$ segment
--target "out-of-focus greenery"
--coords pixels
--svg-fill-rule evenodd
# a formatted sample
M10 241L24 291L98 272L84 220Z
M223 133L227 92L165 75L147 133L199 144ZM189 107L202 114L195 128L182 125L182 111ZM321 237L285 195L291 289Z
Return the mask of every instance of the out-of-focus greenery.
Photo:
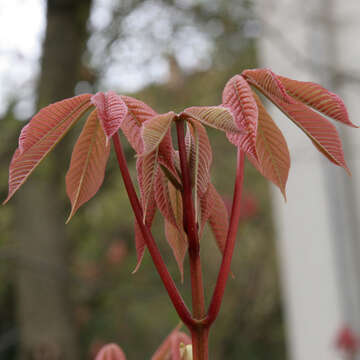
M165 336L178 324L178 320L147 252L140 269L135 275L131 274L136 262L133 238L133 217L115 160L112 154L107 170L104 184L94 199L82 207L67 227L73 242L71 269L56 269L72 279L72 300L74 308L74 322L79 334L84 359L91 358L103 343L116 342L122 346L130 359L145 359L150 357ZM284 336L281 305L276 267L276 260L268 184L251 165L247 163L244 192L255 199L257 212L241 223L232 268L234 278L229 280L222 309L212 331L210 339L210 355L212 359L285 359ZM225 55L232 60L221 66L214 66L207 70L185 75L173 59L173 75L176 81L161 85L151 85L136 94L130 94L146 102L158 112L179 111L186 107L196 105L212 105L221 103L221 92L227 80L233 75L256 64L255 44L247 40L247 46L236 53L237 59L230 51ZM14 273L13 258L16 245L12 240L12 225L22 219L13 219L11 203L2 209L0 220L0 350L1 358L13 359L17 338L16 333L17 329L14 308L17 300L12 278ZM214 160L212 172L213 181L226 200L231 200L235 167L236 150L220 132L208 130L213 149ZM16 145L16 137L21 125L13 119L11 106L9 112L1 119L0 146L0 158L3 165L0 170L0 195L6 198L7 164ZM206 231L201 242L207 300L209 301L216 279L221 257L210 232ZM190 292L187 262L185 266L185 281L182 285L171 251L164 239L161 218L157 215L153 230L165 259L186 300L190 304ZM47 271L40 259L29 259L29 271ZM134 154L123 137L130 168L135 179ZM220 61L226 44L221 42L216 58ZM231 20L223 23L231 29ZM1 354L3 347L10 350ZM194 12L202 10L195 7Z

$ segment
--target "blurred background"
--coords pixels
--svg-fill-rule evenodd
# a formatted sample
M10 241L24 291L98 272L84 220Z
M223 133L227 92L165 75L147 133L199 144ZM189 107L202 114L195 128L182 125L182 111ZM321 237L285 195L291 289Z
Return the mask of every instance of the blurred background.
M159 112L180 111L187 106L220 104L222 88L230 77L246 68L269 67L280 74L301 80L317 81L344 97L353 121L358 124L360 75L359 15L360 3L356 0L302 0L195 0L0 0L0 193L3 200L7 193L7 170L20 130L38 109L52 102L81 93L112 90L139 98ZM0 224L0 360L23 360L92 359L103 343L115 342L122 346L130 359L148 359L163 339L179 322L147 253L139 271L132 275L136 260L133 238L133 217L114 158L110 158L104 184L96 197L83 207L68 225L63 225L71 206L66 198L64 177L69 164L72 146L80 132L77 126L46 160L7 206L1 209ZM356 132L341 132L352 179L320 157L309 141L277 111L273 111L274 118L287 137L292 159L287 205L250 164L246 165L245 188L239 237L232 268L235 278L229 281L221 312L210 337L210 359L262 359L355 359L360 331L359 201L356 187L360 174L360 165L356 155L359 144ZM212 173L215 184L227 202L231 202L236 152L222 135L209 130L215 158ZM202 254L205 270L206 298L210 298L221 258L209 231L202 240ZM154 233L175 279L189 303L189 282L182 283L170 250L164 241L161 220L156 218ZM134 175L134 154L128 145L126 151L130 167Z

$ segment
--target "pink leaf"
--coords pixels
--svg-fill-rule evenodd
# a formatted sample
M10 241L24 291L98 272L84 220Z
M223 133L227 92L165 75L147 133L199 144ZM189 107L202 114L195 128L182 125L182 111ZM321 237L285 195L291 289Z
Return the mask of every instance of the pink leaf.
M194 180L194 185L197 193L200 198L204 195L207 190L210 179L210 170L212 162L212 151L210 143L205 128L198 122L191 120L189 120L188 132L186 141L188 142L190 162L190 169L192 176Z
M22 129L19 137L18 146L19 152L22 153L25 149L26 144L26 140L29 138L28 133L29 132L31 131L30 125L30 121L29 123L25 125Z
M340 97L324 88L318 84L311 82L306 82L294 80L282 76L278 76L278 78L286 90L289 95L303 103L304 103L325 115L331 118L349 126L356 127L350 120L344 103Z
M207 192L201 201L201 208L202 212L201 223L201 231L208 220L209 224L215 238L217 244L220 251L223 252L225 247L229 223L228 213L226 205L224 201L217 191L214 186L210 182Z
M156 177L154 186L155 192L155 196L156 204L158 208L161 213L173 226L178 227L175 215L172 207L170 198L169 189L167 185L167 180L162 170L159 170Z
M143 157L142 172L142 182L141 187L142 199L142 203L144 218L145 219L148 210L149 198L153 197L155 180L159 171L158 162L158 157L159 149L157 149Z
M141 101L131 97L126 96L122 96L122 99L125 103L128 109L127 115L121 126L122 131L137 154L143 153L143 143L141 137L140 130L143 123L148 120L157 115L157 113L150 107Z
M171 124L174 121L176 114L172 111L165 114L161 114L154 117L144 122L141 129L141 133L144 145L144 155L148 154L156 149L160 144L164 138L166 134L167 134Z
M176 173L173 161L174 151L172 143L170 127L176 116L175 112L170 112L158 115L146 121L142 124L141 133L142 138L144 146L144 150L141 156L146 156L157 149L158 149L158 158L159 162L179 180Z
M285 139L281 132L272 119L261 102L258 96L254 93L254 97L256 101L258 109L258 124L256 138L256 148L258 169L263 175L274 183L281 191L285 199L286 199L285 189L290 167L290 157L288 147Z
M229 132L227 135L230 141L237 146L240 146L243 151L252 154L255 158L257 157L256 150L256 141L257 125L258 111L256 103L253 97L252 90L244 78L240 75L236 75L228 81L223 92L223 105L231 110L236 123L239 128L246 130L246 134L236 134Z
M4 204L12 197L38 165L63 137L71 127L91 106L90 102L91 94L85 94L57 102L46 107L39 111L23 129L20 135L19 143L19 147L15 152L10 165L9 174L9 192Z
M69 170L66 176L66 188L68 196L72 204L72 209L67 222L68 222L78 209L82 205L93 197L99 189L103 181L104 177L106 164L110 153L110 146L106 142L106 138L98 118L96 109L89 116L81 133L76 143L73 151Z
M288 95L284 86L276 75L267 69L260 69L256 70L247 70L243 72L243 75L250 84L254 86L273 102L276 105L310 138L317 149L333 163L342 167L349 172L348 168L345 161L341 142L336 129L329 121L319 114L310 109L308 106L301 103Z
M135 219L135 241L137 257L137 263L133 273L137 272L141 264L143 257L146 245L146 243L141 231L140 226ZM145 225L151 228L152 223L155 216L156 210L156 204L154 196L154 192L153 191L148 200L147 211L145 217ZM141 194L141 201L144 196L143 191L143 173L142 175L143 158L138 158L136 162L136 166L139 186Z
M178 265L181 276L181 281L183 281L183 264L184 260L187 250L188 246L188 242L187 237L183 228L183 210L182 197L181 192L174 187L170 182L167 182L170 202L177 226L173 226L170 222L165 219L165 232L166 238L173 252L175 258Z
M99 92L91 97L91 102L97 107L99 119L107 139L110 139L119 129L127 114L128 110L126 105L122 98L113 91L110 91L106 93Z
M232 113L226 108L222 106L203 106L201 107L191 107L184 110L182 114L183 115L191 118L202 123L222 131L229 132L236 134L244 133L244 130L238 127L235 122Z
M255 69L253 70L246 70L242 72L242 76L252 85L256 87L259 90L273 102L273 99L280 99L284 102L289 103L293 103L293 99L288 95L284 86L280 81L276 74L274 74L271 70L267 69Z
M97 355L95 360L126 360L126 357L124 353L120 347L117 344L111 343L104 346Z
M189 336L183 332L179 331L180 326L177 326L165 339L151 358L151 360L181 360L180 349L180 344L182 343L185 345L191 344L191 340Z

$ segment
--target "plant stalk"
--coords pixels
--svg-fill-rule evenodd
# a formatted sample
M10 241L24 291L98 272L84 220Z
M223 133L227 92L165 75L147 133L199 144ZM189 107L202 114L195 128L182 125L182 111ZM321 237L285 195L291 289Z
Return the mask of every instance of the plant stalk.
M204 293L200 255L200 246L193 202L192 193L190 174L186 153L184 127L185 120L179 118L176 122L177 136L183 187L182 195L183 201L183 214L184 228L187 234L189 242L189 254L191 278L192 290L192 296L193 314L194 318L200 320L205 317L205 306Z
M193 355L193 359L196 360L208 360L209 356L208 349L208 343L209 329L208 327L204 327L196 331L196 329L192 331L191 330L192 341Z
M181 118L176 121L177 136L183 187L182 195L183 203L183 216L184 228L188 237L189 245L189 256L192 292L192 302L193 316L195 320L200 320L204 319L206 315L201 263L200 254L200 246L198 234L198 227L196 221L192 193L190 173L187 157L185 143L184 125L185 121ZM197 327L190 327L192 338L193 360L208 360L208 336L209 328L199 323Z
M223 297L228 277L229 277L230 267L235 245L237 232L240 218L242 188L243 186L244 171L245 153L238 147L237 160L236 178L235 182L233 200L229 226L226 243L216 285L208 311L207 317L205 322L207 326L210 326L215 320L219 312Z
M143 212L133 184L130 176L125 157L120 141L119 133L116 133L112 138L119 166L123 179L124 183L136 220L138 223L155 266L160 276L172 302L180 318L189 328L193 327L195 323L174 282L165 264L158 248L149 228L143 223Z

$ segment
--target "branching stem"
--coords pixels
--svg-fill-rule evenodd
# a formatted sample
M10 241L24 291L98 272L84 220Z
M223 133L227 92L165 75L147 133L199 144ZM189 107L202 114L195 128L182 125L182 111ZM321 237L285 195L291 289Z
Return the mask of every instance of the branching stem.
M238 148L237 166L235 186L229 228L224 253L215 288L207 314L205 308L204 290L201 265L199 239L193 201L189 166L186 153L184 129L185 120L179 117L176 121L176 126L182 178L183 218L184 226L189 242L189 254L191 278L193 316L189 311L172 278L169 273L150 230L143 222L143 212L129 173L118 133L113 136L113 142L119 166L128 196L137 221L156 268L162 280L172 302L180 318L189 329L192 335L193 353L194 360L208 360L208 336L210 327L215 320L219 312L230 270L231 261L234 249L240 214L240 204L244 173L244 153Z
M143 222L143 212L133 184L129 172L123 150L120 142L120 138L118 132L112 138L119 166L123 179L124 183L136 220L138 223L155 266L160 276L172 302L179 316L184 323L191 328L196 326L196 322L192 319L191 315L178 290L165 264L155 241L150 230Z
M242 192L244 173L244 165L245 155L243 151L238 147L236 176L230 221L226 242L221 265L212 299L209 307L207 317L205 322L209 327L214 322L219 312L225 289L227 280L229 276L231 261L234 250L240 215L241 198Z

